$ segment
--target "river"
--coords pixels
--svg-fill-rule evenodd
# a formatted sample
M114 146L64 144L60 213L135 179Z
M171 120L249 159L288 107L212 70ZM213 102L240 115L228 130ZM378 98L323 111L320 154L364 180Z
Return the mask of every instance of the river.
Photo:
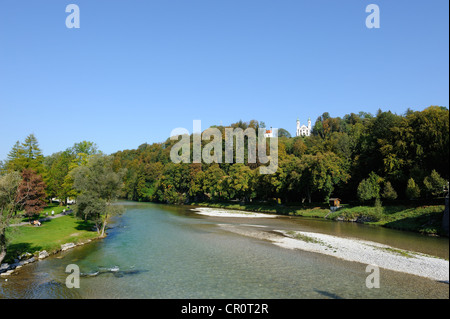
M421 277L383 269L380 272L380 288L366 288L366 265L316 253L281 248L266 240L248 237L227 231L220 224L250 224L275 229L308 231L369 240L448 259L449 247L448 238L427 237L417 234L358 224L294 217L260 218L232 218L203 216L195 213L188 207L178 207L145 203L126 202L124 214L114 220L106 238L56 254L46 259L25 266L9 277L0 279L0 298L205 298L248 298L253 299L284 298L449 298L448 284ZM66 267L70 264L77 264L82 274L93 274L80 277L80 288L67 288L65 284L67 276Z

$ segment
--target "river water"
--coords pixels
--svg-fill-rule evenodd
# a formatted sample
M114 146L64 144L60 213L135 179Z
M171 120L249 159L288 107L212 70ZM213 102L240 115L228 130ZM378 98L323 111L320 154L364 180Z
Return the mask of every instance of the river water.
M229 232L219 226L224 223L261 225L267 228L309 231L370 240L441 257L448 258L449 243L447 238L426 237L416 234L357 224L311 219L286 217L257 219L213 217L198 215L189 208L145 203L134 203L126 202L126 213L114 220L107 237L25 266L9 277L0 279L0 298L206 298L249 298L253 299L278 298L288 299L293 298L449 298L449 288L447 284L420 277L382 269L380 273L380 288L367 289L365 265L315 253L281 248L265 240L252 238ZM68 275L65 271L68 264L77 264L82 274L93 274L80 277L80 288L67 288L65 283Z

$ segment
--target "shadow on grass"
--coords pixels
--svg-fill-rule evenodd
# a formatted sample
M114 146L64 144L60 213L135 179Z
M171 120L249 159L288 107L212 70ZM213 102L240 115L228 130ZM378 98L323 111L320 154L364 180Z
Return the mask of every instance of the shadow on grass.
M8 245L6 255L3 261L3 263L9 263L9 264L13 263L15 258L16 258L20 255L27 252L32 254L37 251L41 251L42 247L41 246L33 245L29 243L19 243L15 244L12 244Z
M80 230L89 231L93 231L94 223L90 222L91 221L78 220L76 221L77 225L75 228L75 229Z
M430 213L428 214L423 214L418 216L412 217L407 217L390 222L384 224L385 227L402 230L412 231L421 233L426 234L445 235L442 226L442 221L443 213Z

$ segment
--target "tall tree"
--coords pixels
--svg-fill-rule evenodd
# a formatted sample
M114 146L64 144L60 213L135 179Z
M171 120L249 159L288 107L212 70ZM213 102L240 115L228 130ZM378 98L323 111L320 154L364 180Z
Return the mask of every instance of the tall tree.
M51 197L57 197L60 201L60 205L66 204L67 197L71 194L72 189L70 183L66 183L71 163L74 159L74 155L67 150L66 151L57 153L45 158L44 165L46 169L46 174L45 179L47 187L47 194Z
M25 160L25 168L33 169L38 172L42 172L42 167L43 157L42 152L39 146L37 139L34 134L29 134L26 138L22 146L24 152Z
M39 173L43 173L43 160L44 158L38 142L34 134L28 135L23 143L17 141L9 153L7 157L6 168L11 171L17 171L21 172L25 169L33 169Z
M331 152L326 153L319 153L313 156L310 155L302 157L306 160L306 168L303 173L304 178L308 179L307 185L307 189L309 201L311 202L311 193L321 194L321 199L327 201L337 186L340 186L348 181L350 177L348 170L348 163L343 159Z
M25 152L22 146L18 140L14 145L9 153L8 152L7 159L5 164L5 168L10 171L22 171L25 166Z
M59 164L62 165L64 170L66 170L66 161L70 159L70 163L68 165L68 170L67 174L64 174L64 180L61 186L60 194L62 201L65 205L68 197L75 198L79 194L74 186L73 174L70 173L75 169L81 166L86 166L89 160L93 156L102 154L95 143L87 141L81 141L83 142L76 143L71 147L66 150L64 155Z

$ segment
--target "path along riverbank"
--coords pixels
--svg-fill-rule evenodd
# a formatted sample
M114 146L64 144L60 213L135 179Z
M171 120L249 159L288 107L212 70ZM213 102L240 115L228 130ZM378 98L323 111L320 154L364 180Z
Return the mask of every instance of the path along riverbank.
M259 225L252 225L247 223L238 225L228 224L219 224L220 227L228 231L255 238L267 240L280 247L293 250L298 249L332 256L349 261L357 262L369 265L375 265L381 268L402 272L448 283L449 281L449 261L444 259L416 252L400 249L379 243L352 238L346 238L332 235L316 233L312 232L265 229L266 227ZM277 215L256 214L256 213L201 207L192 209L192 210L199 214L217 217L238 217L250 219L255 218L273 218Z

